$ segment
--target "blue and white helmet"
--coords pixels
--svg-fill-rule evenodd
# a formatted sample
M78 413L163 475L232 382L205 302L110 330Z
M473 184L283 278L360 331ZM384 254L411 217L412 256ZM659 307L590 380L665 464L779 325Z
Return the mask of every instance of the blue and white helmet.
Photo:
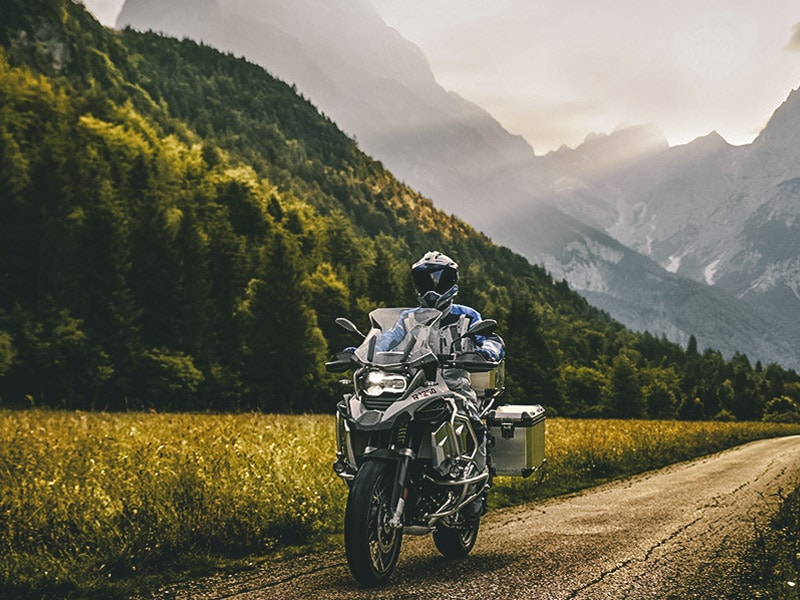
M411 267L413 280L421 307L435 308L445 313L449 312L458 290L458 265L449 257L438 251L429 251Z

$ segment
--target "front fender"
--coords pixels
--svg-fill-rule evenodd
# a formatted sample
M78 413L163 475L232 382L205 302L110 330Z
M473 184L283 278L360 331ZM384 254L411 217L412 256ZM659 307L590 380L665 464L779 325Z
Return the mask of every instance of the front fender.
M398 452L385 448L378 448L364 455L361 467L365 463L370 461L397 462L400 460L401 456Z

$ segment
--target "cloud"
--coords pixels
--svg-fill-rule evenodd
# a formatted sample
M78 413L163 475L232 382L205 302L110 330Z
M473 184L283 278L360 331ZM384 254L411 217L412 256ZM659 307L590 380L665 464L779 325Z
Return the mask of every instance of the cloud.
M798 23L793 26L793 33L789 43L782 49L789 52L800 52L800 23Z

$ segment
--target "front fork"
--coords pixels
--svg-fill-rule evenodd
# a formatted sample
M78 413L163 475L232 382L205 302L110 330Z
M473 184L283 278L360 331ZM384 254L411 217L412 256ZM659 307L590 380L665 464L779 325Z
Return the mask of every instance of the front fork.
M398 529L403 527L403 515L409 491L408 483L409 477L409 469L412 461L416 458L422 438L416 428L404 429L398 433L398 447L394 447L400 456L397 466L397 473L395 479L390 506L394 507L391 519L389 521L389 526Z
M391 506L395 507L392 517L389 522L389 525L394 528L400 528L404 526L402 521L405 505L408 495L408 489L407 485L408 475L408 468L411 461L415 458L415 454L409 447L402 452L400 461L398 463L398 469L392 496L392 502Z

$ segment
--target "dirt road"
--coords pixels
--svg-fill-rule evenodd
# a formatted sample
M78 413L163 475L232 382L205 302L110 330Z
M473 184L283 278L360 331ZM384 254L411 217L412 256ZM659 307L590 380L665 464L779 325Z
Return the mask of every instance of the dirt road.
M741 554L754 537L754 522L762 522L777 509L779 490L787 491L800 483L800 436L759 441L715 455L596 488L578 495L489 513L483 520L477 544L469 558L452 562L440 557L430 538L406 537L397 569L387 587L377 590L361 590L351 578L341 549L296 560L262 565L254 571L203 580L162 591L157 598L261 600L272 599L428 598L433 599L641 599L728 598L734 595Z

